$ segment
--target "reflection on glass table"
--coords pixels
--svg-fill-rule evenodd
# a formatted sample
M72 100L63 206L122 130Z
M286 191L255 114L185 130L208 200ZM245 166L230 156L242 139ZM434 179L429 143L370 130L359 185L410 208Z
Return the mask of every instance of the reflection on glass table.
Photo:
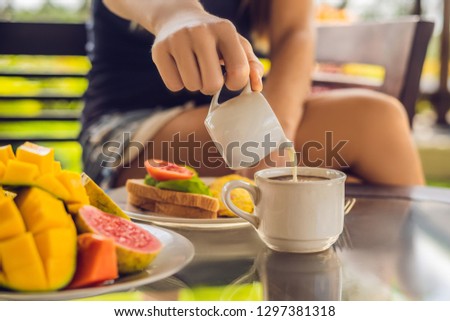
M345 218L345 231L334 247L324 252L311 254L292 254L275 252L265 247L252 227L248 226L220 230L172 228L192 242L196 251L194 259L190 264L170 278L137 288L140 298L146 300L326 300L450 300L450 194L447 190L373 188L368 189L358 188L350 189L350 195L357 198L356 204Z

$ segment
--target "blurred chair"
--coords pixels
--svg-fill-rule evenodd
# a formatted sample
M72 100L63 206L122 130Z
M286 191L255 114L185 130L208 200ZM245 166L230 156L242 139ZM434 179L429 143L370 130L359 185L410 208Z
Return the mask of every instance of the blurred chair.
M433 31L434 23L415 16L411 16L390 21L374 22L359 22L350 24L332 25L322 25L318 27L316 58L318 63L329 63L338 66L353 63L382 66L385 71L384 79L379 83L373 80L341 74L318 72L313 75L314 86L329 88L350 88L359 87L373 89L394 96L402 102L406 109L411 124L415 113L415 107L418 96L421 73L429 41Z

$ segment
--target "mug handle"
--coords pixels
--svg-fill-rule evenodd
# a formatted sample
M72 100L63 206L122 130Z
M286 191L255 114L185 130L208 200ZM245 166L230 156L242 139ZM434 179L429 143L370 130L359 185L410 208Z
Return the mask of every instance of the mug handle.
M217 109L220 105L218 102L219 97L222 90L222 87L213 97L211 101L209 111L208 113L210 113ZM244 88L240 94L240 95L252 93L251 85L250 80L249 80L247 84Z
M259 189L255 186L246 182L238 180L232 180L234 181L227 182L224 186L222 190L222 199L227 208L234 213L244 219L251 223L255 228L258 228L260 221L258 217L254 215L240 209L232 202L231 197L231 191L237 188L242 188L249 192L255 205L259 199Z

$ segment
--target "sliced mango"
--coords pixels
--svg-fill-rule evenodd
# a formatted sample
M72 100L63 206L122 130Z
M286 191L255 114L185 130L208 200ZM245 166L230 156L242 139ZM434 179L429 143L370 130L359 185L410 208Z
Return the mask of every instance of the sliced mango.
M11 145L6 145L4 146L0 146L0 163L3 163L5 166L7 162L7 161L11 159L15 159L15 156Z
M66 284L70 282L76 267L72 259L76 256L76 238L74 238L74 231L69 227L65 228L60 228L50 229L36 235L35 240L40 256L42 259L46 273L48 287L53 288L57 288L62 284Z
M0 285L3 284L2 279L4 280L4 274L2 273L3 269L2 264L2 242L0 242Z
M52 173L48 173L38 177L38 178L35 183L36 185L37 186L49 192L59 198L63 200L67 200L71 197L68 190L65 187Z
M82 183L81 175L77 173L70 171L66 170L62 170L56 177L64 186L67 190L71 196L66 200L67 203L72 204L86 205L90 204L88 196L84 187Z
M1 181L3 177L5 172L6 172L6 165L2 162L0 162L0 179Z
M80 208L84 206L84 204L78 203L72 203L70 204L66 204L66 208L68 212L68 213L76 215L78 212Z
M18 160L8 160L6 167L6 169L1 182L4 185L33 185L35 180L39 174L39 168L34 164L22 162Z
M27 230L28 230L34 233L38 233L48 229L61 227L65 227L67 224L67 214L63 202L55 198L50 194L38 188L32 187L20 193L16 198L16 202L24 220Z
M62 169L61 163L58 161L54 161L53 164L53 173L56 174L60 173Z
M15 155L10 145L0 147L0 287L20 291L52 291L61 289L70 284L77 268L77 230L71 215L67 211L74 214L83 206L89 204L90 200L80 174L62 169L60 162L54 160L54 150L28 142L18 147ZM98 260L96 265L98 274L114 279L117 274L117 264L112 264L113 257L109 254L101 257L105 262ZM111 269L103 270L106 260L110 267L116 268L115 273ZM89 257L84 264L89 267ZM104 203L104 197L97 202ZM95 195L91 196L99 195L100 191L96 191Z
M8 287L15 290L32 291L44 291L47 287L47 283L44 268L35 243L32 234L28 232L2 242L2 266L6 281Z
M0 241L25 233L25 225L21 215L16 205L12 199L4 196L0 196Z
M60 289L64 287L72 280L76 267L76 243L77 237L75 225L71 217L65 210L63 202L44 190L36 187L21 189L14 200L3 196L0 200L0 246L0 285L13 290L26 291L47 291Z
M38 145L28 142L27 142L17 148L16 153L16 158L21 161L37 165L39 169L39 174L53 173L54 161L54 149Z

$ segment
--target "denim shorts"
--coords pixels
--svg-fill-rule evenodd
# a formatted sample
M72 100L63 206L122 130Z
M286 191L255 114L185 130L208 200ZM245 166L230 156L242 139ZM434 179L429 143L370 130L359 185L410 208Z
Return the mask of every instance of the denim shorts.
M141 146L145 147L147 142L152 139L159 130L170 120L185 110L194 106L189 103L188 104L171 108L145 109L121 112L104 115L88 127L83 130L79 137L79 141L83 149L82 159L85 173L104 189L108 189L114 187L117 177L124 165L129 164L143 150L136 151L136 146L134 143L132 153L128 148L131 141L136 142L141 142Z

